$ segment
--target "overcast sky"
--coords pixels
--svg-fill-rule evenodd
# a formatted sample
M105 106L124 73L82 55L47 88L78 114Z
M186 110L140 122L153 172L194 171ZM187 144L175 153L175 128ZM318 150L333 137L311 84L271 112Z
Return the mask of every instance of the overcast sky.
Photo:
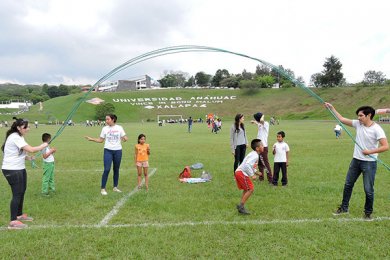
M348 83L362 82L366 70L381 71L390 79L390 36L388 16L390 9L390 0L359 0L351 1L329 0L268 0L235 0L76 0L0 0L0 82L51 84L93 84L111 70L124 62L144 53L166 47L180 45L200 45L214 47L251 56L294 71L296 77L302 76L307 85L312 74L322 71L325 59L333 55L343 64L342 71ZM182 71L194 75L198 70L214 75L217 69L227 69L232 73L240 73L245 69L253 73L258 63L249 59L223 53L197 53L174 54L149 60L128 68L110 79L133 77L146 74L157 80L166 71Z

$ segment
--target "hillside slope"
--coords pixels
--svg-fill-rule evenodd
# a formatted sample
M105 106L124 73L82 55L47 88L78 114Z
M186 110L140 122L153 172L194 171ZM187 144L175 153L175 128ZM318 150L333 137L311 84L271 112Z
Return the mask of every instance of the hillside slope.
M269 116L274 115L279 118L295 120L304 119L314 120L331 118L317 99L311 96L299 88L290 88L288 89L262 89L255 93L248 93L241 90L217 89L180 89L140 91L105 93L90 93L85 99L99 98L114 105L121 122L127 122L155 120L158 114L169 115L183 115L183 117L204 118L207 113L213 113L230 121L238 112L247 115L251 115L259 110ZM324 101L332 102L341 113L348 117L355 117L354 111L360 105L370 105L375 108L390 107L390 87L372 87L368 88L342 87L344 88L320 89L311 89ZM64 120L77 102L83 98L84 94L77 94L57 98L46 101L43 105L43 111L39 111L39 105L33 106L29 112L23 113L21 117L45 123L49 121ZM77 110L73 117L74 122L79 122L94 118L95 112L95 105L83 102ZM13 116L0 115L0 120L9 120Z

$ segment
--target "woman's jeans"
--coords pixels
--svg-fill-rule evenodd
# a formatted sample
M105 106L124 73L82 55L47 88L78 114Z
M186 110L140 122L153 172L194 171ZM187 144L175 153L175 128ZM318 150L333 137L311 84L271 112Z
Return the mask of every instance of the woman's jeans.
M235 149L235 153L234 170L234 174L238 167L243 161L245 157L246 149L246 144L241 144L243 145L237 145Z
M346 178L344 187L343 198L341 207L344 211L348 211L349 203L354 185L361 173L363 173L363 181L364 189L366 196L364 210L365 214L370 214L373 212L374 194L374 186L375 176L377 168L377 161L364 161L353 158L350 164L348 172Z
M17 219L17 216L19 216L23 214L23 209L24 197L26 189L27 179L27 174L25 169L19 170L8 170L2 169L3 174L11 187L12 193L12 199L10 204L11 220L12 221Z
M101 185L101 189L105 189L109 173L112 164L113 162L113 181L114 187L118 187L119 175L119 170L121 162L122 154L122 150L114 150L104 149L104 159L103 157L104 165L104 171L102 177Z

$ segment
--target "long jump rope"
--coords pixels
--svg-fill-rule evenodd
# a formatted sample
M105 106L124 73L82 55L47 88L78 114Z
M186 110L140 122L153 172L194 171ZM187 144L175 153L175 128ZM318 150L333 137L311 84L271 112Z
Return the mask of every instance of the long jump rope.
M52 143L64 130L81 104L85 101L88 96L95 88L108 79L119 72L144 61L158 57L172 54L190 52L220 52L239 56L260 62L260 63L277 72L295 84L311 96L318 100L321 104L325 103L323 99L313 92L310 88L306 87L303 83L297 80L291 75L281 68L263 60L239 53L218 48L195 45L180 45L178 46L174 46L163 48L148 52L131 59L116 67L101 78L94 84L88 90L74 105L65 120L51 140L50 143ZM360 150L364 150L355 140L353 136L337 117L333 111L327 108L329 112ZM367 155L381 164L390 172L390 166L377 157L371 155ZM32 160L32 167L37 167L34 160ZM40 152L35 156L38 156L42 153Z

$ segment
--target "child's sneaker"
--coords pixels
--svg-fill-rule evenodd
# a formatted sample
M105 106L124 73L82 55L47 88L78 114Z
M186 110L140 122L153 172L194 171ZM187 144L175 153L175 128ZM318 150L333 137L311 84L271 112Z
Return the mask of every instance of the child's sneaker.
M17 220L20 221L33 221L33 218L28 216L25 212L24 214L23 214L19 216L17 216Z
M114 186L113 191L116 192L120 193L123 192L116 187L115 188Z
M108 194L105 189L101 189L101 195L105 196L106 195Z
M370 213L364 213L363 219L366 221L373 221L374 219L372 217Z
M245 215L249 215L251 214L247 211L246 210L244 206L238 205L236 206L239 213Z
M344 214L349 214L349 211L348 210L344 210L341 206L337 208L337 209L333 214L334 216L338 216Z
M8 226L8 229L22 229L27 228L27 225L17 220L13 220L15 221L11 221Z

